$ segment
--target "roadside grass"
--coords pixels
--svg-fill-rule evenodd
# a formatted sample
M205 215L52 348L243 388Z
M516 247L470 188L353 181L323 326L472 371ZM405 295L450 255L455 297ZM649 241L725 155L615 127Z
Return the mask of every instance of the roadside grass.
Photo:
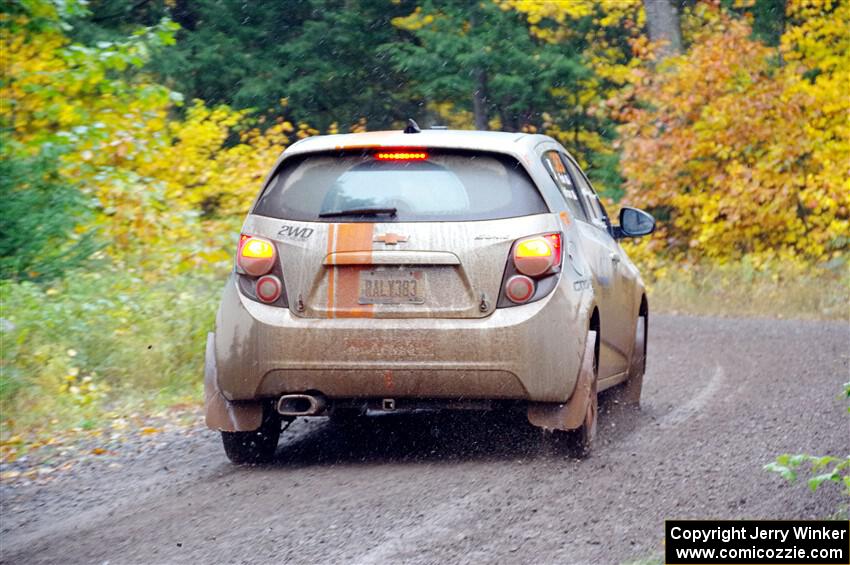
M71 431L90 432L111 427L114 421L143 419L145 415L168 413L175 405L196 411L201 403L205 336L212 328L225 275L189 273L150 283L141 275L113 269L95 272L75 272L52 284L1 282L0 287L0 460L10 460ZM845 265L834 271L805 272L779 271L762 272L744 264L695 268L663 267L645 275L650 291L651 308L656 312L722 316L764 316L782 318L846 320L850 314L850 274Z
M839 262L831 269L801 271L792 267L760 271L745 261L740 263L721 265L706 265L691 267L661 268L646 276L651 309L655 312L730 317L759 317L816 320L850 320L850 267L844 262Z
M205 335L212 329L223 278L190 274L152 283L131 274L118 272L104 273L73 273L50 286L7 282L0 284L0 420L0 460L20 455L30 443L38 443L66 429L95 430L113 419L159 412L175 404L198 405L202 398L203 363Z

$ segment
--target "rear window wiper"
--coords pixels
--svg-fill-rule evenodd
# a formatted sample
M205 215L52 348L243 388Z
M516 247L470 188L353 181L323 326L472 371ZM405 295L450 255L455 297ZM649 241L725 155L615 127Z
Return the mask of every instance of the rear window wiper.
M397 208L393 207L365 207L363 208L356 208L337 211L322 212L317 215L321 218L348 216L375 216L384 215L395 216L397 213Z

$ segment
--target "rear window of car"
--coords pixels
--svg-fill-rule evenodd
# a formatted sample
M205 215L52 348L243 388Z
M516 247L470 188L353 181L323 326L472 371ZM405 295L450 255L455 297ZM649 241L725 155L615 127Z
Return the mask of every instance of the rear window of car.
M395 161L378 160L372 155L310 155L286 160L270 181L254 209L255 214L288 220L337 222L376 221L392 222L489 220L516 217L549 212L540 193L522 166L514 159L506 156L485 154L429 153L427 160ZM335 215L341 212L364 209L395 210L395 214L357 214Z

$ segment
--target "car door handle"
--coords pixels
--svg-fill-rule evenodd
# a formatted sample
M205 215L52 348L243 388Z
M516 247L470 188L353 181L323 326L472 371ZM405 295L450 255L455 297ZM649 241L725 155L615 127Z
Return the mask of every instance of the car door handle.
M618 264L621 260L620 256L618 254L614 253L610 253L609 257L613 263Z

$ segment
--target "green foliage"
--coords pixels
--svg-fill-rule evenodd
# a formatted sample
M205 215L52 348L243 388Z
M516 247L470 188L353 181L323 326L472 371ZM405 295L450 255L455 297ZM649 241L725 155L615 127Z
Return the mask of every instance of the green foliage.
M778 45L784 30L785 22L785 18L786 0L757 0L752 7L754 36L759 39L770 45Z
M808 479L807 484L813 493L823 484L828 481L843 484L845 495L850 496L850 456L844 458L829 456L815 456L803 454L792 455L784 454L777 457L776 461L766 464L764 469L778 474L791 483L798 479L798 472L807 466L814 475Z
M212 325L223 280L215 277L187 275L152 284L128 272L118 271L101 273L96 269L90 272L74 271L52 285L0 282L0 330L3 343L0 376L0 404L4 420L15 419L10 428L39 428L47 425L46 417L80 419L96 417L113 402L128 398L141 399L160 394L170 395L197 388L203 369L205 335Z
M86 0L0 0L0 11L5 17L0 19L0 28L3 32L20 33L25 29L30 32L63 31L68 29L68 19L86 17L89 13L86 7ZM20 20L21 16L25 17L25 21Z
M222 273L229 265L239 222L274 158L292 141L324 131L396 127L408 116L468 129L475 106L491 128L550 134L576 155L604 196L620 199L625 175L635 204L663 210L659 236L673 229L701 231L714 250L743 249L741 264L668 267L672 248L703 249L701 240L658 238L641 258L657 296L669 291L689 312L714 302L727 311L842 317L846 314L847 276L786 269L781 261L753 266L745 252L756 238L743 222L762 228L783 213L798 212L807 239L814 232L828 262L845 271L847 201L839 199L846 184L846 58L836 57L846 30L846 9L803 0L789 0L788 18L774 18L770 0L733 0L734 19L715 2L685 1L695 34L690 53L665 66L654 67L642 27L641 0L580 0L540 3L517 0L307 0L296 2L225 0L19 0L0 4L4 72L0 86L3 151L0 166L0 294L3 343L0 400L13 428L42 425L49 415L91 422L118 399L152 397L163 391L195 390L201 378L204 336L211 327ZM832 481L840 461L789 459L779 464L796 473L800 465L817 463L820 482ZM735 22L752 13L755 34L782 34L781 49L767 49ZM613 119L641 124L620 147ZM617 94L636 104L645 121L617 112ZM765 188L798 197L798 205L785 205ZM711 207L721 189L729 193L719 212ZM622 146L643 156L619 162ZM782 226L766 230L787 239L792 234ZM741 203L753 206L746 214L729 215ZM705 202L690 201L703 183ZM726 162L729 167L713 175L708 167ZM632 82L635 69L644 69L639 82ZM715 232L728 225L728 240ZM194 101L184 106L178 90Z
M150 67L166 84L190 98L199 98L211 105L226 104L239 109L250 108L294 121L310 123L325 131L337 122L346 127L364 118L374 127L385 127L418 113L416 102L402 86L407 79L395 72L378 50L379 45L401 41L400 32L390 24L392 18L406 14L412 9L407 2L313 0L297 2L245 2L241 0L205 0L171 3L159 1L132 4L119 0L101 0L90 3L94 17L74 20L75 37L85 42L123 36L133 25L152 25L165 15L181 26L176 46L155 52Z
M769 45L778 46L786 21L786 6L787 0L722 0L722 5L729 10L751 17L754 37Z
M500 2L355 0L314 0L295 2L212 0L173 3L160 0L132 4L117 0L93 0L86 15L71 19L71 37L84 44L120 40L139 26L154 26L166 16L180 26L176 45L165 49L153 46L148 69L170 88L211 105L226 104L237 109L253 109L261 124L269 117L310 124L320 131L396 128L413 116L424 126L440 123L463 128L472 127L473 92L481 91L488 124L493 129L546 132L558 138L579 158L600 190L616 199L621 195L617 153L609 148L616 132L605 113L591 110L602 103L608 90L622 82L598 74L589 50L618 54L619 65L633 53L629 41L636 31L623 32L622 25L598 24L611 14L603 10L578 10L581 15L569 21L548 21L531 26L525 13ZM559 30L557 43L538 35L545 30Z
M96 244L89 229L80 227L90 216L88 204L78 189L58 173L58 149L51 145L42 145L38 154L31 156L13 150L15 143L9 138L3 140L0 152L0 200L3 204L0 214L0 279L50 279L62 275L67 269L79 266L95 249Z
M531 125L542 127L544 110L558 106L553 90L576 83L590 74L590 70L583 66L577 51L571 54L560 46L542 42L532 36L523 16L512 10L504 10L492 2L469 3L461 1L441 2L426 1L407 17L394 20L397 26L408 31L416 40L395 44L384 44L380 52L389 59L397 70L410 78L412 90L427 101L451 101L461 109L472 110L473 93L479 90L484 101L486 115L498 118L502 129L517 131Z
M796 482L801 471L807 471L810 476L806 482L813 493L825 483L832 482L843 486L843 493L850 499L850 455L842 457L830 456L817 456L806 454L782 454L773 461L764 466L765 470L776 473L789 482ZM850 402L850 382L843 384L843 396ZM850 414L850 404L846 409Z

